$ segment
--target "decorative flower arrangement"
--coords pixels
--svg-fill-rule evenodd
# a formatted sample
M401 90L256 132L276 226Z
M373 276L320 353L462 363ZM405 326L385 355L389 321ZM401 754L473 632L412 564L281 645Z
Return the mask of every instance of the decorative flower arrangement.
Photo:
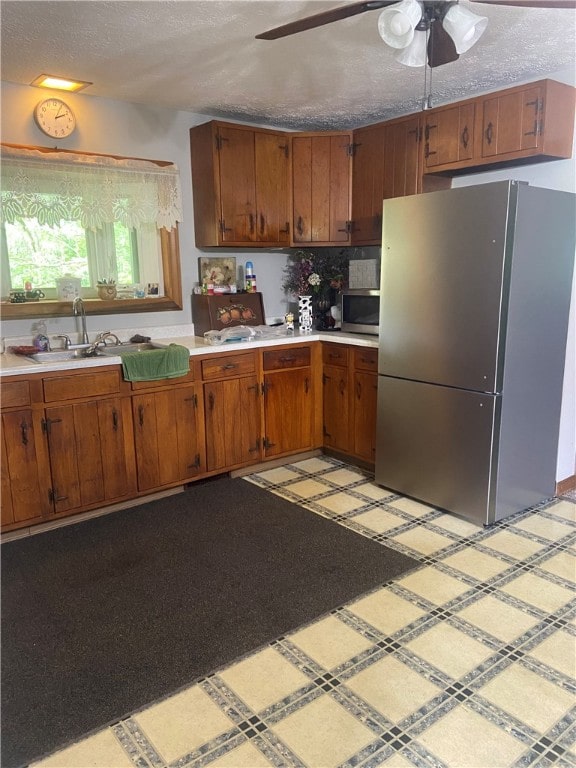
M289 260L284 272L284 276L282 285L285 292L294 296L305 295L327 295L331 290L338 292L346 285L348 277L348 257L344 249L336 252L332 249L319 249L315 251L298 250L289 255Z

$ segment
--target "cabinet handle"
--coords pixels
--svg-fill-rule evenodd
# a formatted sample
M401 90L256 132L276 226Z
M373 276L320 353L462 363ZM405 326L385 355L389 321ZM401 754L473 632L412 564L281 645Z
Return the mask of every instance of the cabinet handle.
M265 224L265 218L263 214L261 212L260 214L260 235L262 235L264 234Z
M143 427L144 423L144 407L143 405L139 405L138 410L138 415L139 423L140 427Z
M466 150L469 142L469 132L467 126L465 126L463 130L461 138L463 147Z
M489 122L485 133L487 145L491 145L493 138L493 126L492 122Z
M303 234L303 220L302 216L299 216L297 222L297 227L296 225L297 232L301 237Z
M118 413L115 407L112 411L112 418L113 430L116 431L118 430Z
M361 383L358 381L356 384L356 395L357 399L361 399Z
M309 378L307 377L305 377L304 384L304 388L305 394L308 394L309 390Z
M209 410L212 411L214 410L215 401L215 397L213 392L211 390L208 395L208 398Z
M21 430L21 441L24 446L28 445L28 431L29 427L26 421L23 419L20 426Z
M279 358L279 362L284 363L290 363L295 362L297 358L294 356L283 356Z
M221 370L225 371L226 370L230 370L234 369L239 366L236 364L230 363L221 366Z
M254 233L255 226L254 225L254 218L255 218L253 213L249 213L249 230L250 234Z
M339 385L340 394L343 395L345 394L346 387L346 383L345 382L341 377Z

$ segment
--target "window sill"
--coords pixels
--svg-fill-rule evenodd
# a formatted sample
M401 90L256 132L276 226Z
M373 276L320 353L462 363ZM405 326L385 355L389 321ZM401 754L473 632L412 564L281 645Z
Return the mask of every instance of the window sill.
M87 315L102 315L122 313L131 313L154 312L172 310L181 310L182 306L170 297L159 297L155 298L133 299L117 299L108 301L99 299L84 299L85 310ZM67 302L44 300L44 301L20 303L0 302L0 314L3 320L20 319L35 319L43 317L59 317L72 315L72 302Z

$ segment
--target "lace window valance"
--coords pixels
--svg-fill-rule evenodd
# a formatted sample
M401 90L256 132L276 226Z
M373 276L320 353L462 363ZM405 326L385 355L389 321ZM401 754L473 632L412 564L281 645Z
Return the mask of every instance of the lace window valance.
M182 219L182 208L179 171L175 165L160 166L150 161L58 152L45 153L38 150L2 147L0 173L1 215L4 222L11 223L20 218L36 218L41 224L57 225L62 221L80 221L85 229L97 230L104 224L119 222L130 228L153 223L159 228L170 230Z

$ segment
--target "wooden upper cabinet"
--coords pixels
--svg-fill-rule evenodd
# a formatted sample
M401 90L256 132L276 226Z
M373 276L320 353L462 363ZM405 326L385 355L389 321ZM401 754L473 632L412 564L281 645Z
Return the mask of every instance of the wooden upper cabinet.
M472 159L474 151L475 103L471 102L463 105L434 110L425 113L424 124L424 166L426 170L435 167Z
M384 155L385 125L379 124L355 130L353 134L352 187L352 222L351 243L364 245L373 244L380 244L382 233L382 203L384 196Z
M352 132L325 132L310 134L292 134L290 138L292 146L292 245L345 245L350 243L351 216L350 212L351 182L351 154Z
M430 111L425 114L424 183L438 173L449 175L468 173L493 167L503 167L572 157L574 122L575 88L549 79L537 82L500 91Z
M289 175L289 141L285 133L212 121L190 129L190 136L196 246L203 247L230 245L262 247L267 246L287 246L289 242L289 207L288 203Z
M481 154L483 159L499 159L529 157L541 154L550 157L571 158L574 114L574 88L554 81L546 80L537 83L487 96L482 99L482 143Z
M422 189L421 178L421 150L422 128L420 116L418 115L386 123L384 142L384 166L385 170L384 181L384 198L403 196L419 193Z

